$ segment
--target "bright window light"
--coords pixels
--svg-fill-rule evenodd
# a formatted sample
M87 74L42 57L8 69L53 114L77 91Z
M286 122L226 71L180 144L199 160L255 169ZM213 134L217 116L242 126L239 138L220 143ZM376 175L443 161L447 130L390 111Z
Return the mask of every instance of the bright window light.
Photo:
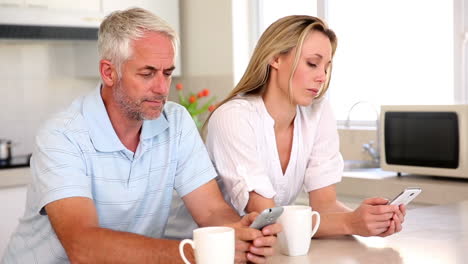
M384 104L454 104L454 93L453 30L454 26L452 1L442 0L388 0L384 1L362 0L345 1L341 0L328 0L327 21L338 37L338 48L335 55L333 73L330 88L330 100L338 120L345 120L349 109L355 102L366 101L378 108ZM352 112L351 120L375 120L375 113L360 105L361 111Z
M376 109L385 104L397 105L412 104L452 104L457 101L454 77L455 67L462 67L454 63L454 29L459 21L454 21L454 1L442 0L320 0L313 1L302 0L258 0L258 36L272 23L281 17L293 14L305 14L317 16L317 2L326 9L319 12L325 14L329 26L336 32L338 39L338 48L334 59L332 80L328 94L336 117L341 123L347 118L349 109L356 103L362 101L367 103L357 105L350 116L351 124L364 124L373 125L376 118Z

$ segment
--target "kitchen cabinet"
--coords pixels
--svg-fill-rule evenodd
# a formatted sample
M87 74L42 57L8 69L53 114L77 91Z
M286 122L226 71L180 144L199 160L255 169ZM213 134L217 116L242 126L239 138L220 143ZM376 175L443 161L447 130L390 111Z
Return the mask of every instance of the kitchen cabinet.
M11 7L15 7L35 9L35 8L44 9L70 10L90 11L95 12L100 12L101 4L100 6L100 1L90 0L80 0L78 5L76 0L0 0L0 6Z
M120 10L132 7L140 7L149 10L159 16L165 20L180 34L179 25L179 0L173 0L170 1L166 0L117 0L102 0L102 5L103 13L106 15L115 10Z
M94 32L99 26L104 17L113 11L126 9L132 7L139 7L144 8L154 13L168 22L175 31L180 36L179 0L84 0L77 1L75 0L0 0L0 25L19 25L19 29L3 31L4 35L0 34L2 38L19 38L46 39L61 39L92 40L97 36ZM98 61L96 50L96 43L94 40L92 49L87 48L88 45L77 45L78 61L75 67L81 71L77 76L79 78L99 78L99 73L97 69ZM57 26L69 29L66 31L59 31L52 34L45 30L42 34L31 33L30 26L36 27L51 26ZM180 49L176 52L177 56L175 64L176 68L172 75L181 76L181 54ZM92 33L88 33L84 36L70 28L92 28ZM93 59L81 59L81 56L90 57ZM26 26L26 31L22 31L24 28L20 26ZM91 66L96 64L96 68Z
M0 223L0 260L3 255L4 250L10 238L11 233L13 232L18 224L18 219L23 216L25 208L27 187L30 181L30 172L29 168L17 168L13 169L0 169L0 202L0 210L2 217Z
M19 6L24 4L24 0L0 0L0 6Z
M180 37L179 0L173 0L169 1L165 0L136 0L132 1L126 0L101 0L102 6L102 19L111 12L118 10L123 10L132 7L139 7L147 9L160 17L170 24ZM90 43L85 42L81 43L78 42L73 44L76 61L75 62L77 71L76 74L78 78L99 78L99 71L96 69L99 61L97 51L94 42ZM174 76L181 76L181 55L180 48L178 47L176 60L175 64L176 68L173 73Z
M25 2L40 2L37 4L41 4L44 5L48 8L50 9L67 10L87 11L98 12L100 11L100 1L90 0L81 0L78 2L75 0L28 0Z
M24 3L25 6L29 8L48 8L48 5L47 0L25 0Z
M10 237L12 233L18 225L18 219L24 214L26 197L26 185L21 185L23 186L18 186L6 188L0 188L0 201L2 201L0 204L0 211L2 214L2 218L0 222L0 259L9 241Z

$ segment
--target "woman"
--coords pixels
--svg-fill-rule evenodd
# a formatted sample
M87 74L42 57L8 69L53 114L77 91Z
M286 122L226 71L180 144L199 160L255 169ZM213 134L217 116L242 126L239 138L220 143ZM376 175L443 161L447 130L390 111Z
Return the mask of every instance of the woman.
M316 236L326 236L350 234L387 236L400 231L405 212L405 207L386 205L387 200L380 198L366 199L354 212L337 200L335 186L341 179L343 164L342 156L339 152L339 140L335 121L328 101L323 97L328 87L332 65L332 60L337 44L336 36L321 19L310 16L287 16L273 23L262 35L255 49L246 71L237 86L212 114L207 123L206 144L222 182L222 187L228 201L242 214L254 211L259 212L266 208L293 203L303 187L308 192L310 205L321 214L321 225Z

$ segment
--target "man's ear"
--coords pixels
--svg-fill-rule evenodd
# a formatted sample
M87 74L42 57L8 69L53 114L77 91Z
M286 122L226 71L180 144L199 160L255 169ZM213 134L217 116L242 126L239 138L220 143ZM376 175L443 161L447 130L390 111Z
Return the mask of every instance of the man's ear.
M280 62L280 56L277 55L275 56L271 59L270 63L269 63L271 67L277 70L279 68Z
M110 61L102 59L104 60L100 60L99 65L99 69L102 81L107 86L113 86L116 82L117 78L117 74L114 66Z

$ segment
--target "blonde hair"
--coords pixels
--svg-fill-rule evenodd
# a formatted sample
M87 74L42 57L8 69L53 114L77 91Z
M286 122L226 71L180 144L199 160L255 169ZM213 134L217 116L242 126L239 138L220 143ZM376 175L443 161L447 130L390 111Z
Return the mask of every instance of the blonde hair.
M131 57L133 52L131 45L131 41L139 39L148 31L158 32L164 34L171 39L175 51L178 40L176 33L167 22L147 10L140 8L132 8L122 11L115 11L109 14L103 21L100 26L98 34L98 50L100 58L108 60L115 65L120 79L121 67L125 61Z
M325 22L316 17L304 15L294 15L281 18L269 26L261 36L255 48L247 68L244 74L239 82L226 98L217 105L217 108L232 99L238 95L262 95L265 91L265 87L270 76L270 63L275 56L287 54L296 47L294 62L290 76L290 83L297 66L301 52L303 43L305 39L311 31L319 31L329 38L332 48L332 58L334 54L337 46L337 39L335 33L329 28ZM322 97L328 88L330 80L331 70L331 63L330 65L327 74L325 83L316 98ZM204 129L210 118L213 111L208 118L204 125ZM291 95L291 85L289 85L290 93Z

